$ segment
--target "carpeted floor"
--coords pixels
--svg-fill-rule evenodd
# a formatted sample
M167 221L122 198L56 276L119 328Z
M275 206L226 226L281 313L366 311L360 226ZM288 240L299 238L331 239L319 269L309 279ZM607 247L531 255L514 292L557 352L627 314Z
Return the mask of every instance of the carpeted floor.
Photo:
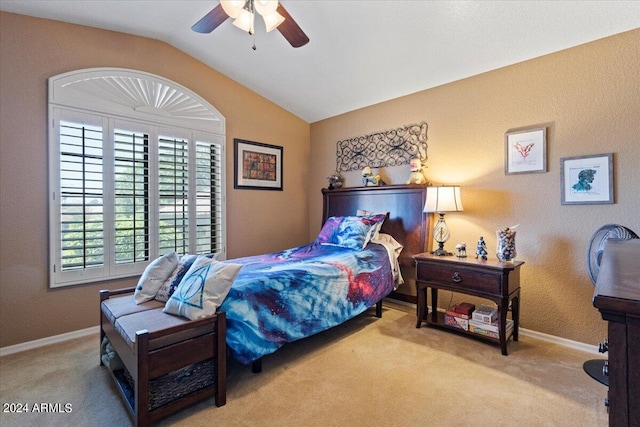
M253 375L249 367L229 361L227 405L217 408L211 399L162 420L159 424L169 426L395 426L607 426L608 417L603 402L608 390L583 373L582 363L593 355L526 337L509 344L509 356L502 356L497 346L427 327L416 329L414 309L385 302L382 319L375 318L372 310L334 329L286 346L263 361L263 373ZM128 426L131 422L105 368L99 366L98 339L96 335L0 358L0 400L3 406L0 421L1 426ZM55 412L7 413L11 403L41 404Z

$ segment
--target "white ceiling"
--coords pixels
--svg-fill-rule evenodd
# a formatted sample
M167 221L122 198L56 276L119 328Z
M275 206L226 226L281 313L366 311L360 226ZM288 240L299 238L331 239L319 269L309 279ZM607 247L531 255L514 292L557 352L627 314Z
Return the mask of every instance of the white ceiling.
M252 50L253 38L235 27L229 19L209 35L194 33L190 27L218 4L218 0L0 0L0 10L123 32L161 40L189 54L310 123L373 104L415 92L640 27L640 1L464 1L350 0L282 0L283 5L310 38L310 43L300 48L292 48L279 32L266 33L261 21L256 26L255 42L257 50Z

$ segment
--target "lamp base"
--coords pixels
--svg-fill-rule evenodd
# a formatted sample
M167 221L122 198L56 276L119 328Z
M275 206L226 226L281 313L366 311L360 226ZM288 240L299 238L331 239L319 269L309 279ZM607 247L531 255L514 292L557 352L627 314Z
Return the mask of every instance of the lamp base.
M435 250L430 252L431 254L439 256L451 256L454 254L453 253L445 251L444 248L444 242L438 242L438 249Z

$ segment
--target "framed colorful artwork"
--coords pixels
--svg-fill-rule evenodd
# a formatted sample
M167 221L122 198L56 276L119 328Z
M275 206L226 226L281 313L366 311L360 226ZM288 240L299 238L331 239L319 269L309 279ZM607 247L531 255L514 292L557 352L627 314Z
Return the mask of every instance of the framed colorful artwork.
M610 204L614 203L613 169L613 153L562 158L560 167L561 175L561 202L563 205L574 204Z
M533 128L516 130L505 134L505 174L514 174L537 173L547 172L547 148L546 127L541 128Z
M283 190L283 147L238 139L234 139L234 189Z

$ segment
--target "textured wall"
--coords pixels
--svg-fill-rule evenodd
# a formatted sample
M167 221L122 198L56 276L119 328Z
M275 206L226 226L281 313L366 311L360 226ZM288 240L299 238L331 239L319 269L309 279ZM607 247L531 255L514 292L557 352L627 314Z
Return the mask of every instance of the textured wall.
M452 234L448 249L464 240L472 251L479 236L484 235L492 257L495 257L495 228L519 224L517 236L518 259L523 260L521 320L525 328L582 342L595 344L607 335L605 325L591 303L593 288L586 270L586 249L593 231L607 223L621 223L640 233L640 143L640 29L618 35L331 118L311 125L311 155L313 159L310 184L310 239L316 235L320 226L321 199L320 188L327 185L325 177L335 169L336 141L425 120L429 123L427 177L432 184L460 184L465 212L446 215ZM614 153L615 205L564 205L560 203L560 158L605 153ZM510 129L539 124L548 127L548 173L505 176L504 171L504 133ZM409 172L407 167L378 171L392 183L403 183ZM361 186L359 173L348 173L346 186ZM440 299L443 305L450 301L444 291ZM410 286L401 290L411 294Z
M308 196L305 187L299 184L308 180L309 124L167 44L154 40L80 26L0 12L0 197L0 347L7 346L98 325L98 289L134 286L135 279L52 290L48 290L47 131L47 79L53 75L77 69L106 66L138 69L170 79L196 92L214 106L227 118L227 207L228 257L235 257L262 253L308 243ZM284 191L233 190L233 137L284 146ZM287 232L277 225L286 217Z
M100 288L116 288L135 283L134 279L55 290L47 289L47 248L46 81L49 76L76 69L103 66L134 68L163 76L194 90L222 112L227 120L227 165L228 253L230 257L261 253L302 244L315 237L320 227L322 186L335 167L335 143L342 139L426 120L429 124L429 160L426 175L433 184L452 183L463 185L464 213L446 215L453 234L449 245L463 240L472 246L479 235L485 235L491 249L495 246L494 228L518 223L518 257L527 263L523 268L522 319L525 328L593 344L605 335L605 325L591 305L593 289L587 276L584 251L593 231L602 224L613 222L624 224L639 232L640 165L640 102L640 29L322 121L309 125L192 58L164 43L140 37L0 12L0 347L94 326L98 323L97 293ZM614 152L616 205L560 206L560 157ZM284 192L232 190L233 137L284 146ZM503 175L504 132L514 127L545 123L549 128L549 173L514 176ZM398 168L380 171L390 183L403 183L409 170ZM348 175L347 186L361 185L358 173ZM286 234L277 224L287 217Z

